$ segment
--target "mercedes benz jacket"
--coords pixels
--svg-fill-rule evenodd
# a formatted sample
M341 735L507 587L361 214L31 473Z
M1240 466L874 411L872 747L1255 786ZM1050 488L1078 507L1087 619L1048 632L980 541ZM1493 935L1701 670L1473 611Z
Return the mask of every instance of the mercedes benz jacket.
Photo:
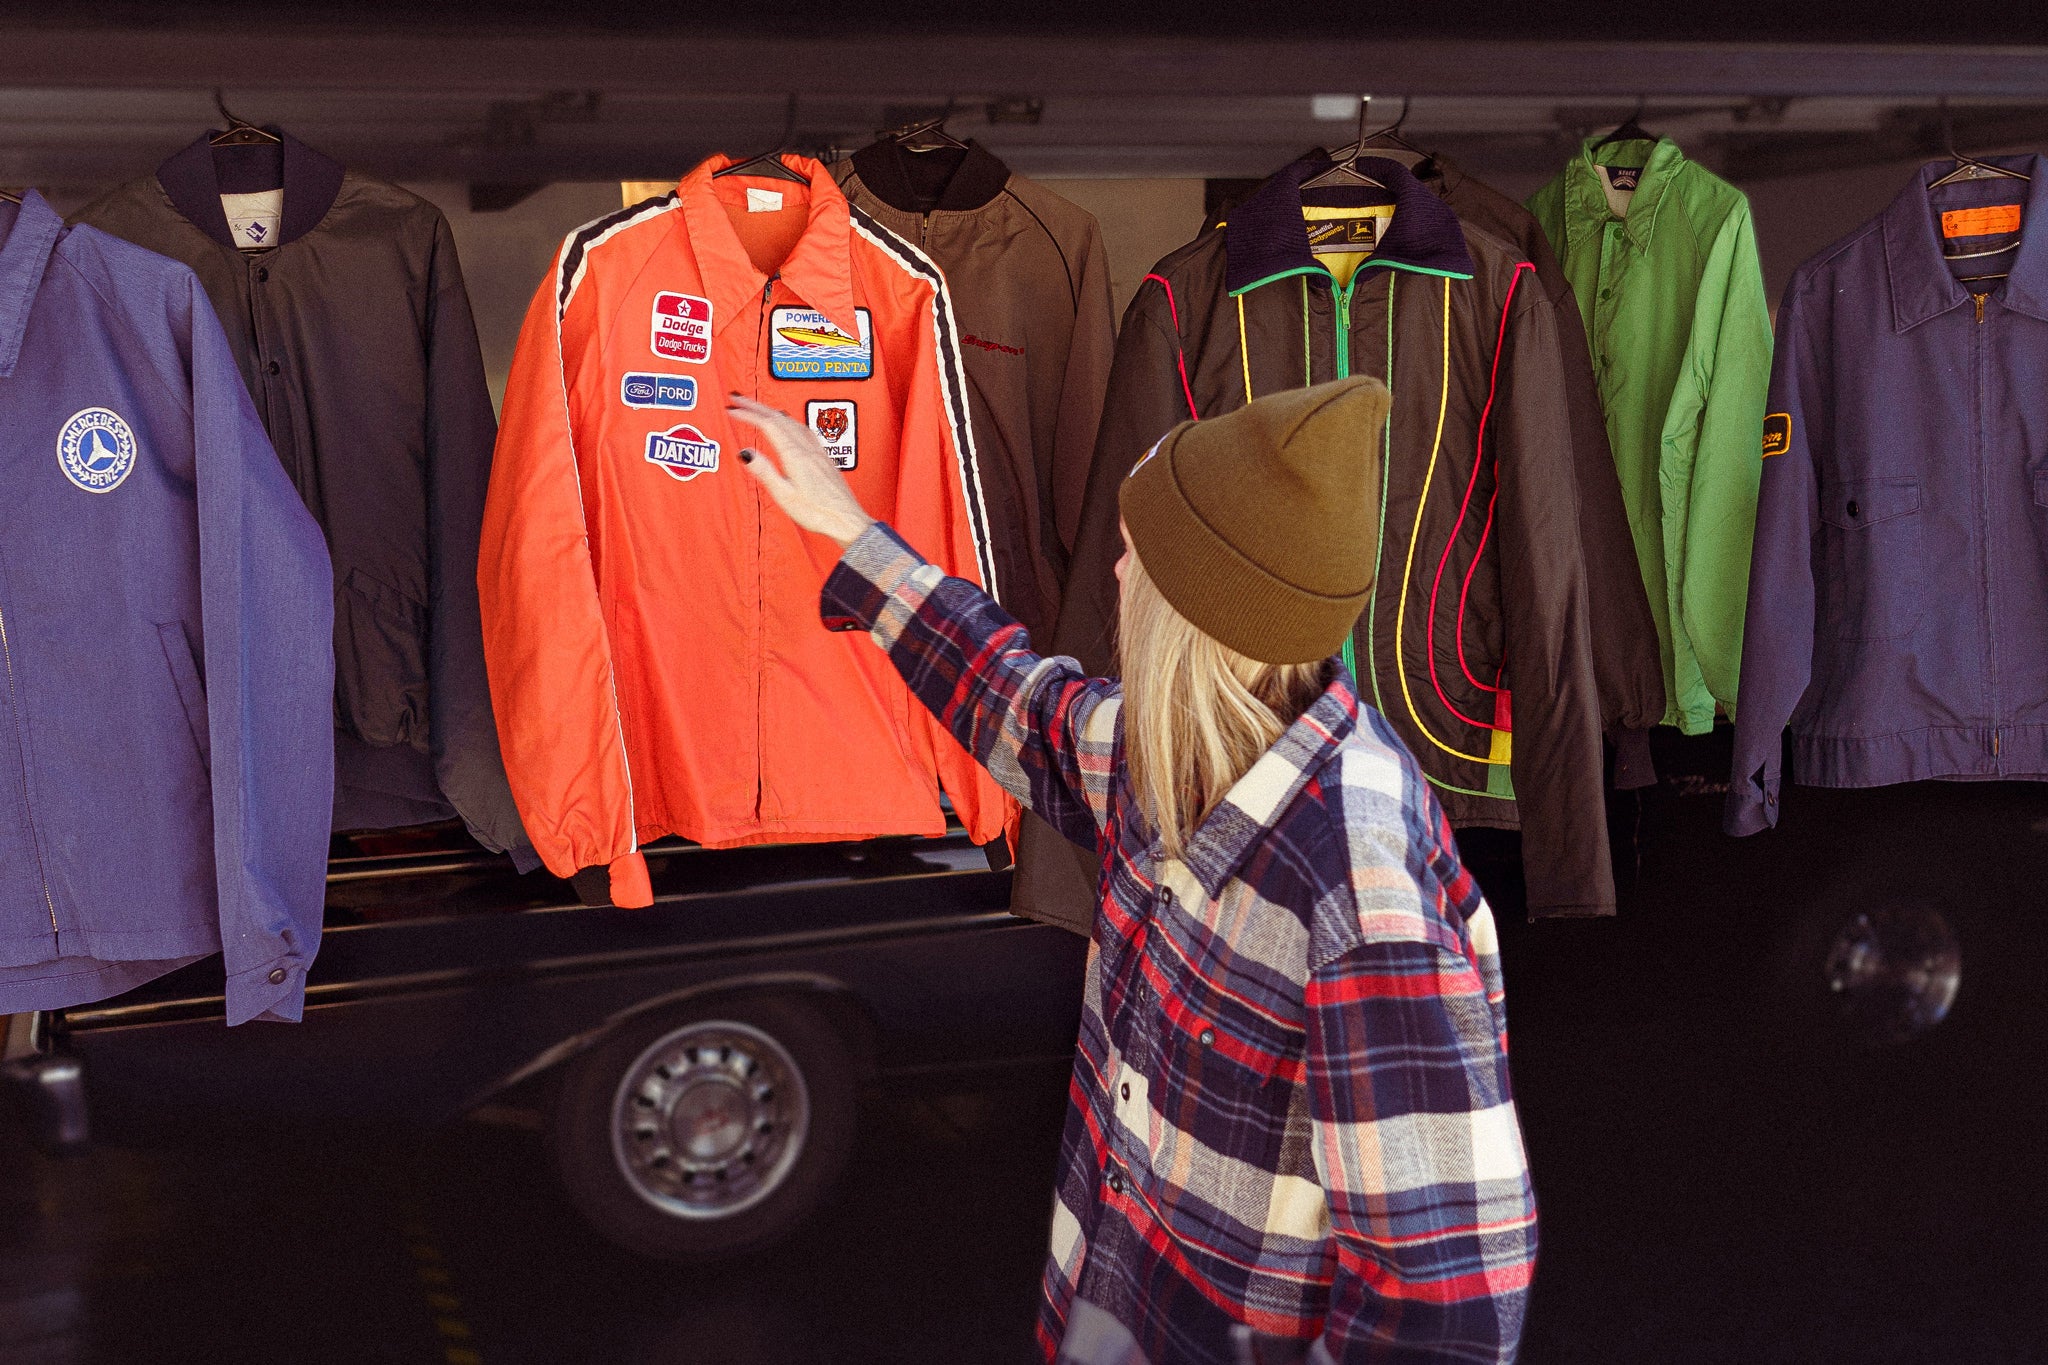
M814 594L837 554L774 511L737 456L751 432L728 421L723 397L734 390L781 407L819 432L864 504L951 572L995 588L956 330L941 272L921 252L849 204L822 164L786 156L806 181L713 174L733 162L713 156L666 194L571 232L529 309L515 356L492 479L479 569L490 680L513 790L537 851L558 876L607 864L615 904L646 905L651 895L639 844L670 832L711 846L943 832L942 790L977 843L1002 833L1016 807L909 693L884 657L819 627Z
M1052 638L1088 481L1115 338L1108 261L1094 215L1011 171L976 143L959 152L910 152L886 140L861 150L836 169L849 202L920 248L945 275L957 322L977 458L986 490L991 548L1004 607L1040 639Z
M1954 163L1926 165L1882 215L1797 270L1782 302L1769 408L1762 430L1762 473L1726 829L1744 835L1777 823L1783 730L1790 723L1795 780L1815 786L1862 787L1924 779L2048 778L2048 161L2035 155L1991 158L2034 179L1984 178L1930 188ZM2005 273L1970 290L1957 276ZM1983 254L2017 241L2010 255ZM1944 261L1944 246L1968 259Z
M224 949L227 1021L297 1019L321 930L332 783L331 569L319 532L274 457L205 294L189 269L84 226L68 228L33 191L19 208L0 201L0 1014L90 1003Z
M145 178L114 190L76 218L193 267L208 291L279 459L325 533L334 560L336 828L373 828L461 816L485 847L511 852L523 870L534 865L504 774L485 680L474 570L496 425L467 294L447 222L434 206L397 186L358 175L280 132L281 145L212 148L204 136ZM223 211L221 194L280 183L284 210L269 249L243 251Z
M1523 255L1487 232L1462 229L1451 209L1396 161L1368 157L1359 166L1395 197L1390 225L1348 288L1339 288L1311 253L1299 185L1329 163L1303 159L1269 179L1226 223L1164 259L1134 297L1119 337L1095 474L1055 648L1096 672L1107 660L1115 610L1116 482L1176 422L1234 410L1255 395L1359 373L1385 378L1395 398L1386 433L1384 502L1361 510L1382 532L1377 582L1354 641L1362 695L1388 718L1418 759L1455 824L1520 827L1532 914L1610 914L1615 906L1603 796L1600 701L1594 670L1572 428L1554 305Z
M1741 192L1682 155L1674 142L1613 143L1598 152L1590 140L1559 177L1529 201L1563 264L1583 317L1642 574L1660 635L1668 706L1664 720L1691 735L1711 730L1717 710L1735 703L1758 471L1756 461L1772 347L1769 313L1748 202ZM1637 172L1624 217L1611 205L1604 165Z

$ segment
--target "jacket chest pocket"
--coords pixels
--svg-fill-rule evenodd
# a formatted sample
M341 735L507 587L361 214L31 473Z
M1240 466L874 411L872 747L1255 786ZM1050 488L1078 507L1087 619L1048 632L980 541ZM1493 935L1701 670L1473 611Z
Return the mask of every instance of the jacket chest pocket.
M1913 633L1923 611L1923 523L1920 482L1911 478L1844 481L1823 487L1819 496L1823 533L1821 601L1823 629L1832 629L1835 638L1848 641L1894 640Z

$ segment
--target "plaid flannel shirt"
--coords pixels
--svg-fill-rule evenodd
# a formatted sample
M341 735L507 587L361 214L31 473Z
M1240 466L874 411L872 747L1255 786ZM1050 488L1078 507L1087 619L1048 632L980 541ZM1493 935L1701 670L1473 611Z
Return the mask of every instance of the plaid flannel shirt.
M1033 655L1025 633L982 591L931 566L880 524L854 542L825 585L822 614L832 630L869 629L915 693L1006 789L1104 862L1057 1186L1038 1337L1051 1356L1078 1297L1114 1316L1154 1364L1233 1361L1232 1328L1317 1344L1334 1361L1511 1361L1519 1339L1535 1257L1535 1210L1510 1084L1494 921L1413 758L1343 670L1203 821L1181 860L1163 859L1123 775L1119 686L1082 676L1072 660Z

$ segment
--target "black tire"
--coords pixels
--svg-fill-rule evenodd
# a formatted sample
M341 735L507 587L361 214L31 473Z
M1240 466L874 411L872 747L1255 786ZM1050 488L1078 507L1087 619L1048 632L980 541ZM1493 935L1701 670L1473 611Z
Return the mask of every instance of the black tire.
M827 1199L848 1164L857 1130L858 1076L854 1043L828 1015L803 1001L781 996L755 996L696 1004L631 1020L568 1066L556 1100L551 1131L556 1167L570 1200L600 1235L629 1250L656 1259L704 1263L765 1249L790 1234ZM804 1116L799 1133L793 1116L800 1104Z

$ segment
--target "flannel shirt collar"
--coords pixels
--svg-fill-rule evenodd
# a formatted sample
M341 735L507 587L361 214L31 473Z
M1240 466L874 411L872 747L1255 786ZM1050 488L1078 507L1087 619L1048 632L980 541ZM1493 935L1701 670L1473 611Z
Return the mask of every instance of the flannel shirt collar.
M1930 185L1956 168L1948 161L1925 164L1881 216L1894 330L1901 333L1970 301L1970 292L1954 275L1945 259L1937 221L1940 210L1930 199L1935 193L1944 196L1942 208L1961 209L2021 201L2021 244L2009 261L2009 275L1992 293L2004 305L2038 319L2048 320L2048 230L2039 227L2039 219L2048 218L2048 162L2036 154L1986 157L1987 163L2033 176L2031 184L2002 177L1959 182L1934 192ZM1987 261L1985 270L1999 270L2001 265Z
M1276 825L1296 796L1320 771L1357 727L1359 702L1355 684L1347 670L1333 662L1330 680L1321 695L1304 711L1236 783L1194 831L1182 860L1210 898L1218 898L1254 846Z
M1686 159L1675 141L1665 137L1653 143L1643 140L1607 144L1596 161L1597 140L1589 138L1565 169L1566 225L1567 241L1579 246L1587 233L1597 234L1614 215L1608 203L1600 166L1639 166L1642 173L1622 221L1627 239L1637 249L1647 251L1664 198Z
M859 335L852 277L852 219L847 199L828 170L812 158L785 152L783 165L809 181L807 227L775 274L795 295L850 337ZM771 280L755 267L725 210L712 176L738 159L716 153L681 178L676 193L707 293L713 305L714 331L720 332L738 317L750 316ZM803 193L788 181L741 174L726 182L789 193Z

